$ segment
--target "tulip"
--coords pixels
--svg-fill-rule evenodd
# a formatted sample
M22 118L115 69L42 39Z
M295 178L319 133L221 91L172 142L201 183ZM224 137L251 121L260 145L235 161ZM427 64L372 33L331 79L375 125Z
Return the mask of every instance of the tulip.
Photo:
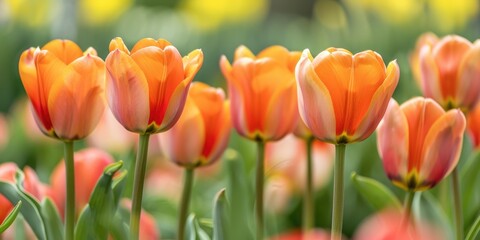
M337 240L341 235L343 212L343 174L345 150L345 144L364 140L371 135L382 118L399 79L399 68L395 60L386 67L380 55L370 50L358 53L354 55L345 49L333 48L328 48L313 58L309 50L305 49L297 65L295 74L297 82L298 107L301 118L316 138L328 142L336 144L336 157L334 171L334 188L332 222L332 236Z
M108 104L115 117L126 130L139 133L139 145L134 175L134 180L132 196L132 214L130 220L130 239L138 239L139 231L139 224L147 155L150 134L166 131L172 127L178 120L183 110L191 82L203 63L203 53L198 48L182 58L177 49L167 41L163 39L156 40L149 38L142 39L135 44L131 51L126 47L122 39L118 37L110 41L110 52L106 59L107 78L106 85L106 95Z
M428 32L423 34L418 38L418 39L416 43L415 48L411 54L409 60L413 76L419 87L423 86L422 85L422 80L420 64L420 53L423 47L428 46L426 47L432 48L439 40L439 39L434 33Z
M129 131L140 133L154 133L166 131L174 125L182 112L189 87L191 82L203 63L203 53L198 49L193 51L183 58L175 47L165 40L161 39L157 40L146 38L138 41L130 52L121 39L117 37L110 42L110 52L106 59L107 78L106 85L106 94L109 107L119 122Z
M185 178L179 217L177 239L184 239L184 231L193 180L194 168L211 164L218 160L227 147L229 135L231 127L230 112L230 105L228 101L225 101L225 95L222 89L218 89L211 87L204 83L196 82L191 87L185 106L185 111L179 119L176 125L160 136L160 142L166 156L175 163L185 168Z
M280 139L292 131L298 119L297 114L295 81L293 72L299 57L299 52L289 52L286 48L279 46L273 46L265 49L256 56L245 46L241 46L236 49L233 64L230 64L226 57L222 56L220 60L220 65L222 72L228 83L228 89L231 101L233 126L241 136L257 142L258 151L256 173L256 208L257 228L256 235L258 239L263 239L263 206L264 150L266 141L272 141Z
M478 124L480 121L480 104L478 105L472 109L467 116L467 127L469 135L475 149L480 149L480 127Z
M104 109L103 97L105 74L105 63L97 55L93 48L88 48L84 53L75 42L67 40L53 40L45 45L42 49L36 48L31 48L23 52L19 61L19 73L26 92L32 104L33 113L38 126L45 135L62 140L64 144L64 149L67 166L67 176L66 180L67 196L65 233L67 239L73 239L74 229L74 211L75 207L74 196L73 140L83 139L92 132L99 120Z
M477 61L480 61L480 40L473 44L465 38L454 35L449 35L439 40L436 44L422 46L419 56L419 65L421 76L421 89L426 97L432 98L440 104L445 109L460 108L466 112L470 111L480 99L480 66ZM413 68L418 68L418 66L413 66Z
M395 100L391 101L384 118L377 128L377 144L380 156L383 162L385 171L389 179L397 186L408 191L423 191L433 187L450 173L456 166L459 160L466 123L464 115L460 110L454 109L446 112L432 99L418 97L410 100L399 106Z

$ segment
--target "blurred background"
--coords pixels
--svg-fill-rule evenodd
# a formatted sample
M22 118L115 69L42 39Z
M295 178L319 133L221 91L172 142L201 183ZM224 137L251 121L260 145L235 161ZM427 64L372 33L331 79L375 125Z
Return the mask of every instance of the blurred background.
M308 47L314 55L328 47L342 47L354 52L371 49L381 54L386 63L396 58L401 68L401 78L394 96L399 102L420 94L409 67L409 54L414 48L417 37L424 32L432 32L440 36L456 33L472 41L480 37L480 4L477 0L247 0L20 0L0 0L0 113L0 162L14 161L21 167L28 165L34 168L43 182L48 182L51 170L62 157L61 145L35 133L35 126L30 118L23 88L18 73L18 60L21 52L30 47L42 46L53 38L65 38L74 40L83 50L92 45L103 59L107 56L109 42L113 37L121 36L130 49L138 39L147 37L168 39L184 55L197 48L202 48L205 58L203 66L195 80L225 88L226 83L219 69L218 63L221 55L225 55L231 60L236 47L244 44L256 53L267 46L279 44L291 50L301 51ZM165 238L173 237L176 221L176 202L181 189L181 170L163 160L153 141L151 148L151 165L149 169L152 183L144 207L157 218L157 227ZM301 193L276 176L277 191L279 202L271 211L270 234L301 227ZM226 184L228 170L221 161L204 174L200 173L194 191L192 208L208 231L212 208L213 195ZM372 177L384 183L401 197L403 193L394 188L386 179L376 149L375 137L354 145L347 150L347 175L354 170L360 174ZM348 182L346 188L348 197L346 201L344 231L349 236L354 232L360 222L374 211L359 197ZM231 147L239 152L242 159L247 187L252 187L255 145L240 138L232 130ZM320 184L317 193L317 227L330 228L331 189L326 178L325 184ZM129 160L134 157L132 144L126 149L116 150L106 149L117 159ZM76 147L80 148L97 144L86 141ZM104 135L103 140L108 142L109 136Z

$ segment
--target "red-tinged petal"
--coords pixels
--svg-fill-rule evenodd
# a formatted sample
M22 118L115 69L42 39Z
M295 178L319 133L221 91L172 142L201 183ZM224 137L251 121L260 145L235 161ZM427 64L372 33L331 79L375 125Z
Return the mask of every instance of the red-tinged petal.
M191 167L196 166L199 162L204 144L205 136L205 124L198 108L191 98L187 98L185 105L185 111L179 119L176 125L169 130L161 134L160 135L160 140L163 151L168 158L174 162L182 166Z
M202 154L202 156L209 162L201 164L206 164L208 165L213 163L219 159L228 146L228 142L232 125L231 121L230 106L230 102L227 101L223 103L221 115L220 113L217 121L218 125L211 123L204 122L208 124L207 132L208 136L207 135Z
M387 75L385 80L372 97L370 105L367 111L361 121L355 133L352 138L352 141L361 141L369 137L375 130L378 124L382 118L384 114L389 102L398 83L399 77L400 72L399 67L396 61L391 61L387 69Z
M466 126L466 121L465 117L461 111L457 109L449 111L438 119L429 130L423 146L423 160L420 169L420 179L426 186L433 187L453 170L459 161L463 140L464 131Z
M109 51L111 52L117 49L126 53L126 54L130 55L130 52L124 43L122 38L118 37L117 37L113 39L112 39L109 45Z
M462 109L470 110L478 103L480 96L480 44L475 44L465 55L460 65L459 74L459 84L456 95L458 99L458 103Z
M235 50L234 57L234 62L241 58L245 58L256 59L256 57L246 46L242 45Z
M129 55L119 50L115 50L108 55L106 59L106 95L109 106L118 121L129 131L142 133L147 129L150 112L149 105L149 88L146 77L140 68Z
M40 53L40 49L30 48L22 53L20 57L19 64L19 72L22 83L28 96L35 107L35 111L39 109L40 113L42 100L41 97L44 97L43 88L40 92L40 86L44 85L38 81L37 76L37 71L35 63L38 53Z
M200 69L203 64L204 57L203 53L200 49L196 49L188 54L188 55L183 57L182 60L184 68L184 81L190 82L192 81L194 77Z
M400 181L407 176L407 170L409 146L409 131L407 119L396 101L392 99L389 104L384 117L378 126L377 133L377 146L380 157L383 162L384 169L388 177L392 180L398 180Z
M95 56L87 55L76 60L69 65L65 77L64 81L57 81L52 87L48 101L49 111L56 134L59 138L72 140L84 138L93 131L99 121L104 109L103 95L104 91L105 65L101 59Z
M288 133L292 132L298 120L298 107L295 82L293 80L289 83L283 83L283 86L278 86L276 91L271 98L266 110L266 113L264 121L265 131L267 140L271 140L273 141L278 140L284 137ZM293 75L290 77L293 79Z
M144 48L149 47L156 47L161 49L165 49L167 46L171 46L172 44L166 40L162 39L157 40L150 38L143 38L136 43L132 49L131 53L133 54L138 51Z
M84 55L81 49L77 44L70 40L64 40L56 39L51 41L42 47L42 50L46 50L52 53L59 59L68 65L69 64L76 59Z
M459 85L458 72L460 63L462 59L466 53L472 46L470 42L464 38L459 36L451 35L453 36L447 36L440 40L433 50L434 58L438 67L439 74L440 78L440 87L442 94L444 100L449 98L456 99L456 95L457 89Z
M409 155L408 172L415 170L418 171L424 159L422 154L422 150L424 147L425 137L434 123L445 113L441 106L431 99L426 98L416 97L402 104L401 108L407 118L409 129L409 150L408 157Z
M326 86L319 78L309 58L310 54L309 50L307 48L303 53L301 58L298 63L296 69L297 89L298 107L301 118L316 137L324 141L331 142L335 142L336 138L335 125L335 114L331 96Z
M431 47L429 46L424 46L420 52L419 60L420 64L421 82L421 86L423 93L426 97L432 98L439 102L443 102L443 99L441 91L439 70L434 58Z
M477 104L472 111L469 112L467 116L467 124L469 132L470 138L472 140L473 146L475 149L479 149L480 145L480 125L478 124L480 121L480 104Z
M167 130L171 128L177 122L183 111L188 92L191 83L181 82L174 91L171 96L167 104L168 105L164 114L164 117L162 121L159 125L155 125L155 132L162 132Z
M353 58L351 53L334 49L327 49L316 56L312 63L316 73L317 78L323 83L328 91L330 96L335 115L336 129L336 135L341 135L345 132L345 127L347 123L345 118L347 113L351 109L347 109L349 96L349 90L353 82L352 68L353 64Z
M140 49L131 55L132 58L142 70L145 75L148 82L149 92L150 116L148 123L153 124L157 126L161 125L164 120L167 108L171 99L173 93L179 84L183 81L184 77L183 65L181 56L173 46L169 46L163 50L159 48L150 46Z

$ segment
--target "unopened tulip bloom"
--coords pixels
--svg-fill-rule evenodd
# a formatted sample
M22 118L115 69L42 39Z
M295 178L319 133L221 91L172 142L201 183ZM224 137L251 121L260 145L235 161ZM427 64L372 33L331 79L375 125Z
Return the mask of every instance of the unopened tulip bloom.
M391 101L384 118L379 125L377 132L377 143L380 156L383 162L385 171L389 179L396 185L408 191L422 191L433 187L450 173L454 169L458 162L461 150L466 122L464 115L458 108L446 112L434 100L417 97L410 100L399 106L395 100Z
M78 216L87 203L89 202L90 196L97 183L97 182L102 175L106 166L114 162L113 158L107 153L101 150L93 148L87 148L75 153L74 165L76 170L75 181L75 187L76 215ZM65 164L63 160L53 169L50 181L51 181L51 187L49 193L62 216L64 211L66 193L65 188Z
M476 104L480 98L480 66L478 63L480 60L480 41L477 41L473 44L463 37L454 35L448 35L441 39L435 44L422 47L419 57L419 63L421 79L421 88L425 97L433 98L436 101L445 109L460 108L464 111L469 112Z
M106 96L108 104L112 112L121 125L129 131L139 133L139 144L135 169L132 200L132 215L130 219L130 239L138 239L139 231L139 223L143 193L143 184L145 175L149 138L150 134L166 131L172 127L178 120L183 110L191 82L203 63L203 54L201 50L196 49L183 58L175 47L163 39L156 40L149 38L140 39L129 52L121 38L117 37L110 42L110 52L106 59L107 78L106 85Z
M371 51L360 52L354 55L345 49L329 48L313 58L307 48L304 52L297 65L296 72L298 95L298 104L300 115L304 122L316 137L323 141L339 144L362 141L371 135L382 118L399 79L399 67L395 61L390 62L387 68L378 53Z
M182 112L189 87L191 82L203 63L203 52L198 49L193 51L183 58L175 47L163 39L156 40L148 38L140 39L129 52L122 39L117 37L110 42L110 52L106 59L107 78L106 87L106 94L109 107L119 122L129 131L141 133L155 133L165 131L174 125Z
M297 84L298 106L301 119L315 136L322 141L336 144L336 157L334 171L334 188L332 222L332 234L335 239L339 239L342 233L343 205L343 173L346 144L361 141L367 138L373 133L384 114L399 79L399 68L395 60L386 67L381 56L376 52L369 50L358 53L354 55L347 50L339 48L328 48L313 58L308 49L304 50L295 70Z
M261 52L256 56L245 46L241 46L236 49L233 64L230 64L226 57L222 56L220 61L220 65L222 72L228 83L228 89L231 100L232 110L232 119L234 127L241 136L254 140L268 141L273 140L277 140L281 138L292 131L297 121L297 115L295 82L293 73L295 64L299 56L297 52L290 52L285 48L278 46L273 46L266 49Z
M265 49L256 56L245 46L241 46L236 49L233 64L229 62L225 56L220 57L220 65L222 72L228 83L228 88L231 104L232 123L237 132L244 137L257 142L258 151L256 173L256 216L257 220L256 239L263 239L263 208L264 150L266 141L272 141L280 139L292 131L298 119L297 115L296 92L294 73L295 65L299 57L299 52L291 52L280 46L272 46Z
M186 103L184 112L179 119L176 125L160 136L160 143L165 154L168 158L177 164L185 168L185 178L180 210L178 226L177 239L184 239L184 230L191 191L193 183L194 168L211 164L218 160L225 150L227 146L231 127L230 110L230 106L229 102L225 100L225 95L222 89L210 87L206 84L199 82L195 82L191 87Z

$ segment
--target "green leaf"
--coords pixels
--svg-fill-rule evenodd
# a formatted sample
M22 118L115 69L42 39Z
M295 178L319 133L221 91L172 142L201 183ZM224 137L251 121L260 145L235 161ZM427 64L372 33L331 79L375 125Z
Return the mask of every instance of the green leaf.
M118 185L124 178L125 174L121 175L118 179L114 180L114 175L123 165L123 161L118 161L120 162L113 163L107 166L104 170L103 174L98 181L90 197L89 202L83 210L79 218L76 228L75 235L76 239L106 239L110 231L111 225L116 222L111 220L113 215L114 217L117 208L118 202L115 198L113 188L113 184Z
M385 186L381 183L373 179L361 176L353 172L351 177L353 184L356 189L360 194L375 210L379 210L383 209L387 207L401 208L400 202L396 196Z
M478 186L480 183L480 174L478 174L480 171L480 151L476 151L469 157L467 161L460 170L460 182L469 184L461 184L462 191L462 205L464 209L465 217L464 215L465 222L467 226L473 223L480 208L480 191L478 191Z
M199 226L196 216L194 214L190 214L188 218L187 217L186 236L189 240L210 240L210 238L206 232Z
M475 240L477 236L480 231L480 214L479 214L476 219L476 220L472 225L469 230L465 239L466 240Z
M16 203L22 200L22 207L20 208L20 212L23 216L26 221L30 226L35 235L39 240L43 240L47 239L47 236L44 223L40 211L40 206L38 202L31 196L27 193L23 191L23 187L21 187L23 183L23 173L17 172L16 174L17 184L9 183L11 182L0 181L0 193L4 195L11 203Z
M11 225L15 220L19 212L20 208L22 204L22 201L19 201L0 225L0 234L2 233L11 226Z
M419 219L427 219L433 224L441 228L444 235L445 239L454 239L454 235L453 226L445 211L439 202L430 191L425 191L423 192L417 192L415 198L414 203L415 207L413 208L415 216Z
M228 208L228 204L225 193L225 188L219 191L216 196L214 205L213 220L213 239L218 240L222 240L229 239L226 235L228 230L227 225L227 216L230 214L227 214Z
M50 198L46 198L42 201L41 206L41 210L42 218L45 224L46 228L48 239L64 239L64 230L62 221L56 207Z

